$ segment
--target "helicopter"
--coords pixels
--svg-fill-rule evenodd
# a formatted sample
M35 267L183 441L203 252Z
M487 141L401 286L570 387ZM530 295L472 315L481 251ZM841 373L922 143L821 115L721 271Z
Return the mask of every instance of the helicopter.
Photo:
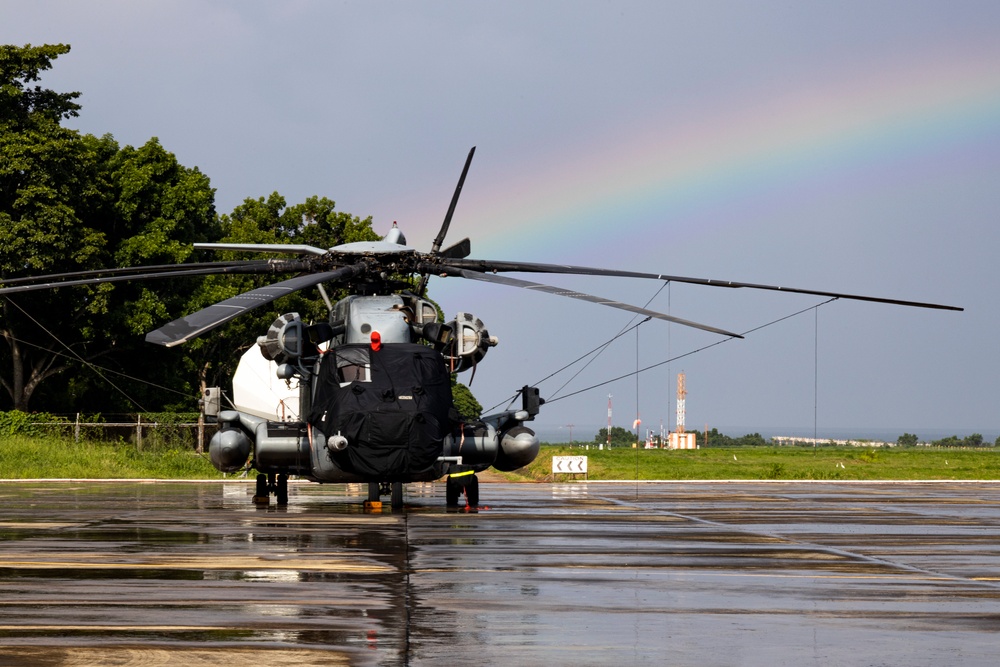
M605 298L499 274L506 273L570 274L637 278L720 287L778 291L914 307L961 311L956 306L768 285L579 266L470 258L472 244L468 238L443 247L476 147L469 152L443 222L428 253L410 247L396 222L382 240L347 243L326 249L305 245L214 243L195 243L195 249L291 254L295 257L122 268L1 280L0 295L96 283L221 274L294 274L291 278L245 292L168 323L146 335L146 342L171 348L204 334L243 314L296 291L317 287L330 311L326 322L305 322L298 313L282 313L244 355L234 376L232 408L222 409L220 389L208 388L202 398L206 413L219 427L209 442L209 459L222 473L257 470L254 502L287 505L289 476L324 483L365 483L372 503L389 494L393 508L403 506L403 484L446 479L446 505L458 506L463 495L470 508L479 506L478 474L492 467L509 472L530 464L539 454L540 441L528 424L538 415L544 402L537 387L520 387L520 405L472 420L458 416L450 390L453 375L476 369L498 340L473 313L459 312L447 322L425 294L429 276L452 277L506 285L581 300L733 338L744 337L733 332ZM332 304L323 284L344 287L350 295ZM293 394L276 398L260 379L286 385Z

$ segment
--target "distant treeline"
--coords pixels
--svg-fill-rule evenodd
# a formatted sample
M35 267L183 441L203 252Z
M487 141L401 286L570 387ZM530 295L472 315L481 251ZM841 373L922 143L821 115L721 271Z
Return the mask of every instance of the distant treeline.
M697 432L698 447L704 448L762 447L779 445L786 446L844 446L844 441L818 441L811 439L803 439L800 443L793 440L791 445L785 443L777 443L756 432L737 437L726 435L714 428L707 432L707 441L704 432ZM873 446L886 446L915 447L920 446L962 448L1000 447L1000 436L993 442L987 441L982 434L974 433L965 437L954 435L931 441L922 441L917 434L904 433L893 443L869 443ZM598 444L609 443L613 447L632 447L636 441L636 433L621 427L612 427L610 441L607 436L608 430L602 427L595 436L593 442ZM868 441L860 440L852 440L849 445L862 446ZM659 444L658 435L653 441Z

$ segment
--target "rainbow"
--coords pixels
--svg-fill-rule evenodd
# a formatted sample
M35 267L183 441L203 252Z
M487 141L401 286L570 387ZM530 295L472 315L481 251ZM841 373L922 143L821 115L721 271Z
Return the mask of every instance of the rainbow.
M676 227L678 240L699 223L697 234L714 224L736 224L735 207L746 216L747 200L763 193L774 199L794 199L842 176L874 167L889 178L895 170L882 167L904 165L944 150L964 149L1000 137L1000 55L938 57L927 61L884 64L865 77L844 77L820 87L806 88L775 96L745 96L753 102L729 101L711 114L666 122L656 113L634 127L626 138L599 138L583 143L580 153L537 163L537 167L506 182L490 184L475 201L464 201L461 227L474 232L473 256L531 259L532 252L517 235L530 230L531 246L539 249L536 259L552 261L549 251L556 244L578 263L602 254L587 232L603 231L596 243L607 244L609 227L623 247L640 247L648 225Z

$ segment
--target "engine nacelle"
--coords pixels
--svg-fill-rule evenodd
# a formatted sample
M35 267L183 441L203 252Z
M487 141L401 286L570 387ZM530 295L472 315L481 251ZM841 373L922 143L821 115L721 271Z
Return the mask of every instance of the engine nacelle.
M210 459L214 467L222 472L234 472L243 468L249 456L251 448L251 442L248 436L239 426L239 413L232 411L222 411L219 417L220 430L214 434L209 443L209 451Z
M259 337L257 343L264 358L274 361L280 365L296 361L302 356L306 339L304 331L305 327L298 313L287 313L277 318L270 326L266 335Z
M506 472L512 471L530 464L538 455L540 448L540 441L532 430L519 424L502 433L500 437L500 448L493 465L497 469Z
M489 348L498 345L497 337L491 337L482 321L469 313L459 312L453 321L448 324L452 331L451 343L445 347L442 351L451 372L459 372L473 368L484 358Z

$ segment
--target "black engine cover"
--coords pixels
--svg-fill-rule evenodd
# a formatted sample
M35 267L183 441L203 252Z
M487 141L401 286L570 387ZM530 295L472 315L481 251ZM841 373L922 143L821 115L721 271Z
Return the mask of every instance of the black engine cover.
M380 480L401 480L429 470L442 453L444 437L452 430L457 417L453 404L450 379L442 355L431 348L417 344L383 344L377 352L367 345L341 345L326 353L321 364L313 410L309 417L310 423L328 437L339 433L347 439L349 445L342 451L328 453L342 470Z

